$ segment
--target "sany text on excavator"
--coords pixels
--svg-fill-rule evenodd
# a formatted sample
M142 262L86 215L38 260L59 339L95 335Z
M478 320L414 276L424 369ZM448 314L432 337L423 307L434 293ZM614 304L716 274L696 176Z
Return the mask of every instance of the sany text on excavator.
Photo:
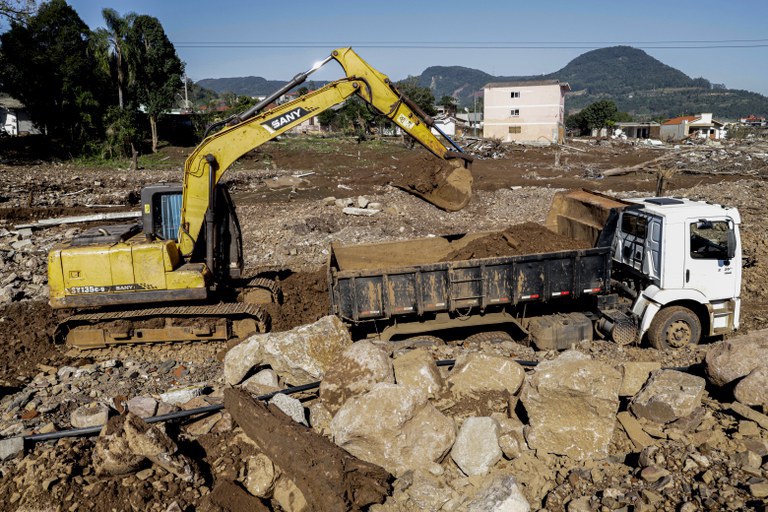
M242 278L243 260L241 234L235 208L226 188L218 182L240 156L354 95L362 99L449 165L432 179L432 188L411 191L438 207L452 212L465 207L471 196L470 157L445 135L453 149L449 150L430 130L434 122L381 73L374 69L350 48L342 48L245 112L210 126L204 139L185 162L183 185L157 184L142 189L142 224L105 226L88 229L79 236L55 247L49 254L48 265L51 307L81 309L58 326L57 337L82 348L128 343L204 340L229 340L269 330L269 316L255 303L279 299L279 291L271 280ZM347 76L287 103L267 109L272 102L307 79L309 75L331 60L338 61Z

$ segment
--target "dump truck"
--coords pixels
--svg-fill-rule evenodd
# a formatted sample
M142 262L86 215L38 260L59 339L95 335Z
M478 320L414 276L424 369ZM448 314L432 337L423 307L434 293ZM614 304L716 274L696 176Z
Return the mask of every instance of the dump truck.
M472 233L375 244L331 246L327 268L332 313L343 318L361 335L387 340L439 333L452 329L511 325L529 337L539 349L564 349L598 335L622 345L646 341L658 350L696 344L704 337L725 334L739 328L741 270L740 215L735 208L679 197L652 197L623 200L584 190L556 194L545 225L552 232L585 243L584 249L453 260L446 257L490 233Z

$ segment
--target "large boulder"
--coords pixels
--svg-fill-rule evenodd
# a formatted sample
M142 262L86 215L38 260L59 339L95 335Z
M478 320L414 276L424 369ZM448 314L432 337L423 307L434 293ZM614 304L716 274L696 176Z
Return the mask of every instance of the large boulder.
M761 366L753 370L736 385L734 389L734 396L740 402L746 405L768 407L768 366Z
M502 457L502 451L499 445L499 423L491 417L470 417L465 420L460 429L455 442L451 450L451 457L464 474L471 476L485 475Z
M438 368L433 358L428 351L422 348L418 348L409 351L395 358L393 362L396 382L399 384L414 388L420 389L426 394L431 397L436 396L441 390L443 385L443 381Z
M716 386L724 386L746 375L759 366L765 365L768 358L768 330L761 330L745 335L736 337L712 348L705 357L707 378Z
M289 331L258 334L251 337L229 350L224 361L224 374L227 384L238 385L254 367L270 366L287 384L294 385L306 384L322 379L338 355L353 343L346 327L336 316L326 316L314 323L298 327Z
M332 366L328 369L320 386L319 396L321 401L330 412L334 413L351 397L360 395L368 391L377 383L394 383L394 374L392 362L387 352L368 341L359 341L346 349L337 357Z
M706 382L703 378L674 370L657 370L652 373L648 381L639 393L634 396L630 403L630 411L639 418L643 418L659 424L665 424L690 415L700 406Z
M489 391L503 391L514 395L520 388L525 376L523 367L510 358L479 353L466 353L457 357L455 365L446 381L453 395L458 396L472 395Z
M591 360L588 356L575 351L566 351L554 360L540 363L530 378L526 380L520 398L528 414L529 426L526 432L526 439L530 448L554 454L565 455L578 460L607 458L609 444L614 431L619 403L618 393L622 380L620 372L605 363Z
M643 386L647 381L652 371L660 369L662 365L658 362L625 362L620 365L620 369L622 374L622 385L619 391L619 396L626 397L634 396Z
M427 400L427 396L419 390L396 384L379 383L375 385L369 392L349 400L338 411L331 422L330 429L335 443L360 459L381 466L389 472L399 476L409 469L430 468L448 452L455 440L454 422L442 414Z

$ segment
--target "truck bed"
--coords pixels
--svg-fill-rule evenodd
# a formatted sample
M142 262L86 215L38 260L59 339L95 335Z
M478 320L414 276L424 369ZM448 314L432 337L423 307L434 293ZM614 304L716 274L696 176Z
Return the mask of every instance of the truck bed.
M479 239L495 233L481 232L469 234L425 238L396 242L344 246L332 243L328 269L332 312L352 322L380 319L390 320L396 317L409 315L417 317L442 313L464 314L469 308L497 310L527 302L542 302L575 298L605 292L609 286L611 258L609 247L444 261Z

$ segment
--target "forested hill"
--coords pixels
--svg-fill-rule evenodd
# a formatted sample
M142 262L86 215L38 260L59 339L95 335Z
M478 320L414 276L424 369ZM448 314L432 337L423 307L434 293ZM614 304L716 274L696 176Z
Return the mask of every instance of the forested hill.
M432 66L415 78L420 86L430 88L437 100L446 95L457 98L461 107L473 105L473 94L482 94L482 87L489 82L554 79L569 83L572 91L566 99L566 109L572 113L595 101L606 99L615 101L620 110L628 112L637 118L666 117L711 112L719 119L734 119L751 114L768 116L768 97L748 91L728 89L721 85L714 85L704 78L691 78L681 71L664 64L641 50L627 46L616 46L587 52L574 59L561 69L550 74L533 76L494 76L479 70L460 66ZM252 96L266 95L281 87L286 82L256 77L203 79L197 84L220 93L227 92ZM309 82L303 85L311 89L321 86L323 82Z
M449 95L459 98L461 104L468 105L472 103L471 94L475 91L480 91L486 83L525 80L557 79L570 84L572 91L566 99L566 110L574 112L595 101L606 99L615 101L619 108L641 118L668 117L705 112L713 112L717 118L733 119L750 114L768 115L768 97L748 91L728 89L721 85L714 85L704 78L692 78L650 56L644 51L626 46L616 46L587 52L574 59L558 71L546 75L528 76L492 76L477 70L460 67L429 67L418 78L419 85L431 88L436 98Z

